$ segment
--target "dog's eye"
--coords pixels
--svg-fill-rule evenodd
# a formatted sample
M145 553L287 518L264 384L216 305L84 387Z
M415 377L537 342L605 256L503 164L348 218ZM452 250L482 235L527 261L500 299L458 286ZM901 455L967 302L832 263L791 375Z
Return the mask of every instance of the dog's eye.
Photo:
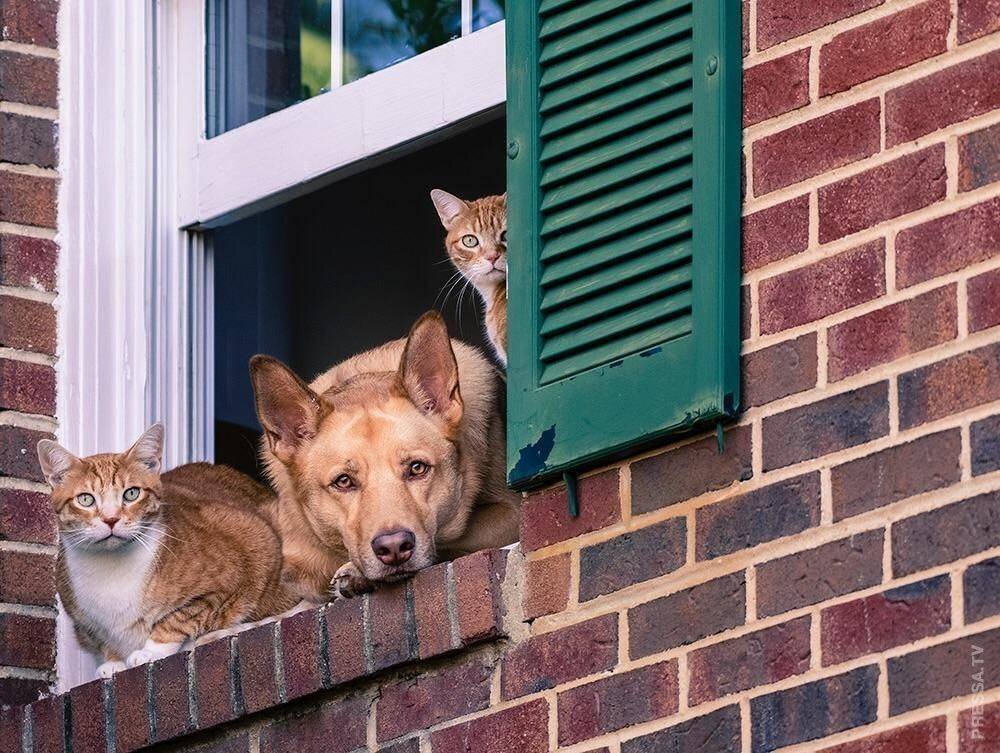
M410 463L408 469L408 475L411 477L420 477L426 475L430 469L430 465L420 460L415 460Z
M354 488L355 485L353 479L347 474L342 474L335 478L331 485L340 490L348 490Z

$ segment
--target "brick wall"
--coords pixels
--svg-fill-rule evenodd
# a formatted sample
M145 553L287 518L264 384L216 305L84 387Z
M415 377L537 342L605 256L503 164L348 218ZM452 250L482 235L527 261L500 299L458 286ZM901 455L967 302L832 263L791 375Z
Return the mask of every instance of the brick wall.
M54 432L56 331L54 302L56 277L57 101L58 62L56 32L57 0L0 0L0 704L34 699L53 679L55 648L54 570L56 533L48 497L33 451L37 440Z

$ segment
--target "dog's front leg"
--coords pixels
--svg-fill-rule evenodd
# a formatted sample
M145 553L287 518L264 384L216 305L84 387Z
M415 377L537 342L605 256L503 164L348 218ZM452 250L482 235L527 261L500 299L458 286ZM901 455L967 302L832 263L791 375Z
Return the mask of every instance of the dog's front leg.
M343 598L351 598L374 590L375 584L366 578L363 574L352 562L348 561L338 569L330 583L330 590L334 599Z

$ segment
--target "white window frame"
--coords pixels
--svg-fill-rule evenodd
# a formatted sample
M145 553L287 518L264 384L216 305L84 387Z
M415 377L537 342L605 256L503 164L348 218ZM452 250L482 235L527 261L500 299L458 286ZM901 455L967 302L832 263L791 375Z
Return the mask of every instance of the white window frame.
M59 23L60 79L59 297L58 302L59 359L57 365L59 440L82 455L127 447L151 421L166 422L165 466L213 458L213 272L211 248L203 231L307 192L419 144L445 129L472 123L505 103L504 22L470 33L471 0L463 0L463 37L213 138L205 138L205 0L70 0L61 4ZM76 644L67 618L60 616L57 665L60 691L93 678L95 665Z

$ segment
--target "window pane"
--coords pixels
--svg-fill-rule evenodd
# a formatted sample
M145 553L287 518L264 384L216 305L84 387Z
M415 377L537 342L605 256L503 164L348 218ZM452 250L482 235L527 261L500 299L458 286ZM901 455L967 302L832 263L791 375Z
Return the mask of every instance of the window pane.
M456 38L461 34L461 0L344 0L344 79L346 83L387 67Z
M331 0L210 0L207 5L209 32L207 50L207 129L210 136L232 129L320 93L330 88L331 52Z
M505 0L474 0L473 5L472 29L477 30L485 27L504 19L505 11Z

